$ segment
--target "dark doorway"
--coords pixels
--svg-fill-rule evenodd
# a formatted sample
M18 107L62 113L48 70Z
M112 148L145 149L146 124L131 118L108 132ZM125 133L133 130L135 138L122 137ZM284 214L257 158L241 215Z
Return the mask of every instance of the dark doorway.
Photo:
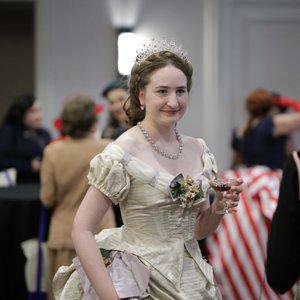
M34 2L11 2L1 1L0 4L0 86L0 122L2 122L3 116L14 97L25 92L34 92Z

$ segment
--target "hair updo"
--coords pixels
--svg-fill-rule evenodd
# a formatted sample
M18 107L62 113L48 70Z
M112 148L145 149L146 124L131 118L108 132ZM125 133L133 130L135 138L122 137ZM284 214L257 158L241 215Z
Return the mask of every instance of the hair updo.
M153 54L146 58L145 60L138 64L136 63L133 67L129 79L129 96L127 100L124 105L124 109L128 117L130 125L136 125L138 122L143 120L145 116L145 111L141 109L141 103L140 105L139 95L140 91L144 89L149 83L150 77L153 72L166 66L171 65L177 68L183 72L186 77L187 81L187 89L189 93L192 85L192 79L193 69L190 63L185 61L178 56L172 52L166 51L162 51Z
M267 115L270 111L273 106L273 95L269 92L263 88L259 88L254 90L247 96L246 101L246 107L251 116L255 117L259 117Z

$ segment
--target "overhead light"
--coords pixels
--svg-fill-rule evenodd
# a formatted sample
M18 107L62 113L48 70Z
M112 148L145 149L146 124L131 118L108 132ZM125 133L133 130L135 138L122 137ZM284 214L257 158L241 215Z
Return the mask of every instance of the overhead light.
M121 75L129 75L132 67L134 65L134 61L137 53L136 52L139 48L140 50L141 43L138 38L136 34L132 32L121 32L118 36L118 70Z

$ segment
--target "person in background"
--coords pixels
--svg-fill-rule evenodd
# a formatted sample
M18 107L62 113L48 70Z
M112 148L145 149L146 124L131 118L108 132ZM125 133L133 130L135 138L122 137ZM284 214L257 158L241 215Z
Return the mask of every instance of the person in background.
M102 136L104 138L108 138L114 140L117 138L129 128L128 119L124 110L123 106L129 95L128 92L127 77L122 77L109 82L102 92L102 96L108 101L108 105L110 113L109 121L107 126L103 129Z
M232 169L242 166L249 167L257 165L262 165L274 169L282 169L287 157L287 153L291 152L290 135L300 128L300 104L298 101L284 97L270 92L262 88L258 88L250 92L246 99L246 107L248 114L248 118L243 126L234 129L232 135L231 146L233 150L233 156ZM278 107L282 109L291 108L295 111L288 113L280 111Z
M267 244L266 271L267 280L270 286L276 291L281 294L286 293L296 283L300 276L300 178L300 165L297 166L296 160L299 165L299 156L300 152L295 152L290 155L284 168L280 186L279 197L278 204L273 217ZM300 299L300 283L298 283L298 289L296 299Z
M108 105L110 113L109 121L107 126L103 129L102 136L104 138L109 138L115 140L130 127L127 116L123 108L125 102L129 96L128 91L127 77L121 77L108 83L106 87L102 90L102 96L108 101ZM114 211L116 219L117 225L119 227L123 225L123 222L121 214L119 205L114 205Z
M285 295L277 295L269 285L265 277L266 246L271 222L278 202L280 181L284 164L286 160L286 147L290 138L290 134L300 127L299 103L294 100L275 95L264 89L256 89L251 92L246 99L246 103L249 115L245 125L235 130L234 135L234 147L236 154L240 155L242 164L220 173L220 177L225 179L244 178L244 188L240 195L239 212L230 218L223 218L220 225L219 229L206 239L205 247L209 260L215 270L215 275L224 299L236 300L245 299L293 299L294 293L293 289L287 291ZM287 103L297 112L288 112L280 111L288 108ZM275 102L275 98L280 101Z
M11 168L15 168L17 171L17 183L24 183L39 182L40 171L42 162L44 147L50 142L51 138L49 131L43 128L42 127L42 119L40 102L31 94L27 93L16 97L9 108L4 118L4 120L0 129L0 170Z
M237 207L241 190L242 179L235 181L226 193L217 192L216 200L210 205L207 193L210 181L218 176L216 162L203 139L185 136L178 132L176 125L184 115L188 105L192 79L193 68L181 49L172 42L163 41L140 52L132 69L129 84L129 98L125 105L126 112L132 126L100 154L92 159L89 176L90 187L83 200L74 220L72 235L78 257L67 270L60 269L55 277L56 296L62 299L86 297L90 299L125 299L129 298L161 300L174 299L220 299L220 297L211 266L203 259L197 241L211 234L218 226L224 214L224 207ZM104 231L94 237L95 226L103 217L112 202L120 204L124 222L124 227Z
M93 133L96 129L97 115L95 102L91 97L81 94L77 94L68 97L64 106L61 117L63 130L66 136L63 140L49 144L44 150L44 159L41 172L41 184L40 199L45 206L52 208L48 241L47 240L50 256L49 287L48 289L49 299L53 299L52 290L52 280L55 273L61 265L69 265L75 256L74 246L71 237L71 230L74 217L84 195L88 188L87 176L89 167L89 162L97 153L98 155L111 140L96 140ZM95 227L96 233L105 228L115 227L115 221L111 206L100 223Z
M233 300L250 299L267 299L290 300L294 299L294 289L288 290L285 295L278 295L268 284L265 273L266 248L270 226L278 201L280 181L282 172L282 169L273 169L263 166L252 166L254 167L231 169L220 172L220 177L225 179L244 178L244 188L240 195L239 208L237 214L223 218L219 227L215 232L206 239L205 248L209 261L212 265L215 271L216 280L222 293L223 299ZM282 256L283 262L285 261L285 256Z
M57 132L58 132L58 136L51 140L53 141L50 142L54 142L58 141L63 140L66 138L66 134L64 132L62 124L61 116L57 116L53 121L53 125ZM95 109L97 115L98 115L102 113L104 109L104 106L101 102L100 104L96 104ZM96 131L95 134L96 139L98 135Z

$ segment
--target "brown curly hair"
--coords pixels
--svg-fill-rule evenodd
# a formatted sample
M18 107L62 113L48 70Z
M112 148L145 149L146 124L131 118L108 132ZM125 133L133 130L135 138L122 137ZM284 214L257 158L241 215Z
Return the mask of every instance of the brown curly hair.
M246 101L246 107L249 113L255 117L260 116L264 116L268 114L273 106L273 95L269 92L263 88L259 88L254 90L247 96Z
M168 65L172 65L177 68L181 70L185 75L187 79L187 89L189 93L192 85L192 79L193 69L190 63L185 61L175 54L171 52L167 51L161 51L151 55L140 64L135 64L132 69L129 79L129 96L124 105L124 109L128 117L130 125L136 125L138 122L143 120L145 116L145 111L141 109L141 105L139 99L139 92L143 89L148 85L151 74L155 71L164 67Z
M246 98L246 108L249 114L249 116L246 127L246 131L248 131L251 126L253 120L258 117L262 117L268 115L272 108L274 104L273 103L273 94L268 91L262 88L258 88L254 90L250 92L250 93Z
M67 97L66 100L61 117L62 121L63 130L65 134L74 138L82 138L88 134L93 125L95 125L98 119L97 114L95 108L96 105L94 100L89 96L81 94L78 94Z

